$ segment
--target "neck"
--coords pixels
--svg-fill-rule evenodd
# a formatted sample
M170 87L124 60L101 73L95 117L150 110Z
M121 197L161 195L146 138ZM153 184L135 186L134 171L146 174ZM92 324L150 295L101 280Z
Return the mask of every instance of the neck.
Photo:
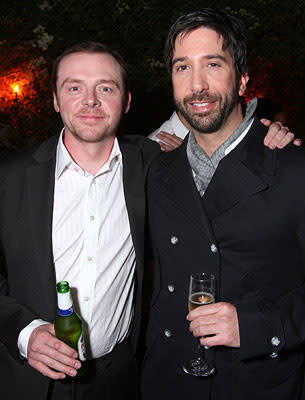
M232 112L219 130L211 133L205 133L199 132L193 129L193 132L197 143L205 152L210 158L214 152L219 147L227 140L240 124L243 119L241 104L239 104Z
M72 158L82 169L91 174L95 175L99 170L108 160L112 150L114 142L115 136L109 136L98 142L92 143L81 141L70 134L64 134L63 141L66 148Z

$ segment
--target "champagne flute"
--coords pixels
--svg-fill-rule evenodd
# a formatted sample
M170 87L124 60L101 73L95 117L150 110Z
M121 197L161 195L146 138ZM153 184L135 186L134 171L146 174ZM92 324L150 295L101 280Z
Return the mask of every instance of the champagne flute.
M190 277L190 281L188 303L189 312L200 306L211 304L215 302L215 278L212 274L206 273L193 273ZM187 362L183 365L183 369L185 373L191 375L201 377L209 376L215 373L215 368L212 364L205 361L204 356L204 350L200 344L201 355Z

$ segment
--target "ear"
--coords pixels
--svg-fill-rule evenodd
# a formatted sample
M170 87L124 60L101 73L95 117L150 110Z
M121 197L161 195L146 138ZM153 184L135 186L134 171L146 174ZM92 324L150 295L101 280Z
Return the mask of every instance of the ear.
M239 87L239 96L243 96L246 90L247 84L249 80L249 76L248 73L246 73L240 76Z
M124 114L127 114L130 108L131 100L131 93L129 92L128 91L127 96L126 102L124 110Z
M56 94L55 93L54 91L53 94L53 103L55 111L58 112L60 111L58 103Z

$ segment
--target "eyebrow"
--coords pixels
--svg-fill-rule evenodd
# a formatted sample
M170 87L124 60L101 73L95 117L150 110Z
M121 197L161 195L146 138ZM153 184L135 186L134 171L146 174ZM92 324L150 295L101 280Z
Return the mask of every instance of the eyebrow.
M213 59L217 59L221 60L226 63L227 63L227 59L223 56L219 54L210 54L203 57L208 60ZM172 66L173 66L177 63L186 61L190 58L185 56L186 57L180 57L174 58L172 62Z
M60 87L61 88L67 83L83 83L84 81L85 80L76 79L68 77L62 83ZM97 81L97 84L103 84L101 83L111 84L115 85L119 90L120 88L120 87L117 81L113 80L111 80L101 79Z

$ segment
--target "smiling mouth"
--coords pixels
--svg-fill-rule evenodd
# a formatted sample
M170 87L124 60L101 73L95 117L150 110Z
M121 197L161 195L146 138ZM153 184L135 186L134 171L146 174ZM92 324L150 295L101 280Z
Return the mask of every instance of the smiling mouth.
M212 104L209 102L205 102L207 103L190 103L190 104L195 106L198 107L204 107L210 105L208 104Z
M82 115L78 116L81 118L92 119L90 118L95 119L104 118L104 116L100 115Z
M207 112L213 109L215 104L216 104L216 101L204 102L197 102L191 101L193 102L189 102L190 107L195 111L200 112Z

